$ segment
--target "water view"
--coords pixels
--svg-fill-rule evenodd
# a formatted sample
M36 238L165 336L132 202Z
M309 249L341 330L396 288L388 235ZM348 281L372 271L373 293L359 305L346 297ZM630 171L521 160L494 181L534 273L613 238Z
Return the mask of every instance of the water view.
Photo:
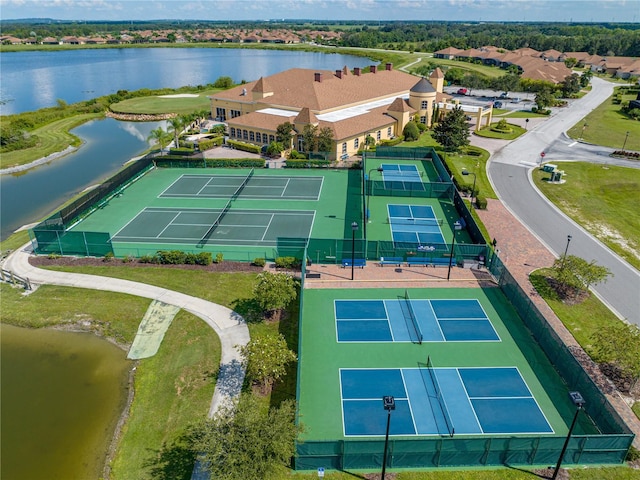
M2 79L0 83L0 114L5 115L55 106L58 99L72 103L110 94L122 90L154 89L167 87L174 88L190 85L207 85L222 76L230 76L235 82L256 80L261 76L271 75L290 68L310 68L335 70L346 65L350 68L370 65L372 60L348 55L274 50L208 48L116 48L107 49L13 52L0 52L0 68Z
M0 477L4 479L57 480L100 478L109 445L118 419L126 403L128 374L131 363L123 350L91 334L63 332L47 329L27 329L0 324L0 351L2 387L1 392L1 466Z

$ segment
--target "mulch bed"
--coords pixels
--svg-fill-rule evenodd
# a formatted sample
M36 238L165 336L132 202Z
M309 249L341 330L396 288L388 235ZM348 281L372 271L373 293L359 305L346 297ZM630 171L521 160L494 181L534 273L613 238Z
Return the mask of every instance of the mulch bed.
M73 257L65 256L57 258L50 258L46 256L33 256L29 258L29 263L33 266L37 267L60 266L68 267L79 266L114 266L132 268L163 268L187 270L194 270L212 272L251 272L258 273L263 271L263 267L253 265L247 262L225 261L218 263L213 263L207 266L195 265L161 265L145 263L140 263L136 261L128 262L124 262L119 259L113 259L107 262L103 258L89 257Z

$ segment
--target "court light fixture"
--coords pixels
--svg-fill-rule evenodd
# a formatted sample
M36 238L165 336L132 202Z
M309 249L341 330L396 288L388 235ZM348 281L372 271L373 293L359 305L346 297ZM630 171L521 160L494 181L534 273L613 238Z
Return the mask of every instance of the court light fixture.
M358 223L354 221L351 225L352 231L352 240L351 271L351 280L354 280L354 274L355 252L355 233L358 229Z
M570 427L562 449L551 480L555 480L558 474L571 437L573 431L579 414L583 407L585 403L585 401L581 394L577 391L572 391L574 392L569 392L569 396L572 402L577 408Z
M369 209L370 202L371 192L373 185L372 186L371 174L373 171L377 171L381 173L383 172L383 168L384 167L380 166L379 167L369 170L367 177L369 182L368 186L366 208L366 220L369 221L370 217L370 207Z
M390 425L391 411L395 410L396 406L395 404L395 400L393 396L384 396L382 400L383 400L383 408L388 412L387 419L384 450L382 467L381 480L385 479L386 466L388 449L388 444Z

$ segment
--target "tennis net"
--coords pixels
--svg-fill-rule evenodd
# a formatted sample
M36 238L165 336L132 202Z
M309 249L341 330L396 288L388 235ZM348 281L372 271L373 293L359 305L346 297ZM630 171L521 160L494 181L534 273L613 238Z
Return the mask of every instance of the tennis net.
M416 333L418 343L422 345L423 339L423 335L420 327L417 321L408 292L408 290L405 290L405 300L409 313L411 319Z
M213 232L219 225L221 221L229 210L233 199L230 199L226 204L218 215L216 219L211 226L200 240L197 246L201 248L207 241L210 237Z
M254 168L252 168L248 175L243 181L233 194L231 197L232 200L235 200L240 194L247 184L248 182L254 174Z
M388 221L392 224L413 225L440 226L442 226L444 222L443 219L431 218L400 217L390 217Z
M439 404L442 411L446 426L450 436L453 437L455 432L453 424L447 407L442 396L439 384L434 369L430 356L428 356L427 363L427 368L434 389L436 394L436 398ZM421 375L424 381L425 376ZM427 388L427 392L429 391ZM426 383L425 386L426 389Z

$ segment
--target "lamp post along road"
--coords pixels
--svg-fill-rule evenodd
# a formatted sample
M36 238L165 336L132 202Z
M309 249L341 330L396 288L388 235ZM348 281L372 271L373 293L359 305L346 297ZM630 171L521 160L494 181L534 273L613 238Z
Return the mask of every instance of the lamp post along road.
M355 233L358 229L358 223L354 221L351 225L352 229L352 240L351 271L351 280L354 280L354 274L355 252Z
M569 393L571 400L577 408L572 422L566 438L557 463L551 480L555 480L558 474L572 434L574 428L580 411L582 408L585 402L583 398L579 392L575 391Z
M627 130L625 137L625 139L623 143L622 150L624 153L626 145L628 137L630 132L628 131Z
M452 266L452 262L454 257L455 243L455 229L454 227L453 232L451 247L451 252L448 269L447 277L447 281L451 280L450 279L450 275Z
M393 396L383 396L383 405L384 409L388 412L386 428L385 441L383 457L382 465L381 480L385 479L386 466L388 450L388 444L390 425L391 411L395 409L395 400Z
M562 263L561 268L563 269L565 265L566 258L570 242L572 238L572 236L571 235L567 235L567 241L563 257L562 258Z

